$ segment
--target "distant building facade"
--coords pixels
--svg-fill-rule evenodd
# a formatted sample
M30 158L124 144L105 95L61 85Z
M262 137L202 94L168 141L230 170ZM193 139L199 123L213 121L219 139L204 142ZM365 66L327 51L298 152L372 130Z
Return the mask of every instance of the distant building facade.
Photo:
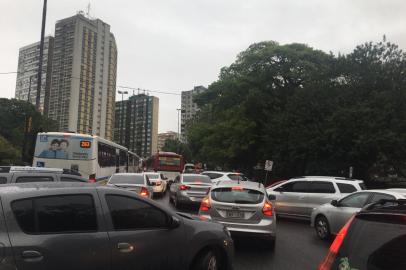
M37 78L39 62L40 48L40 42L37 42L20 48L19 53L15 95L16 99L28 101L35 105L36 104L37 88ZM41 81L40 102L40 109L46 116L48 113L49 95L51 84L52 61L53 57L54 39L51 35L44 38L43 61L43 68Z
M60 131L70 131L101 136L109 140L113 140L115 98L117 65L117 48L114 36L110 31L110 26L99 19L90 19L80 13L74 16L56 22L55 33L54 52L52 64L52 79L49 100L49 107L48 116L57 121Z
M158 123L159 99L156 97L143 94L130 96L128 100L121 101L117 101L115 107L115 116L114 139L115 142L126 147L131 151L144 158L146 158L157 152L158 136Z
M185 142L187 139L186 135L187 133L187 128L188 122L194 118L199 109L196 103L194 101L193 103L193 98L196 94L200 94L208 89L202 86L196 86L193 90L187 91L182 91L181 96L181 135L180 137L182 142Z
M179 136L179 134L177 132L170 131L163 133L159 133L158 136L158 151L162 151L163 148L165 144L166 140L177 140Z

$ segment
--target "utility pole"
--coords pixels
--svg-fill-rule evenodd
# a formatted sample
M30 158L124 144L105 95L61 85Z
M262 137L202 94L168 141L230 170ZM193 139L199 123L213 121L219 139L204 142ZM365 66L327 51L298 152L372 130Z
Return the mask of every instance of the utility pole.
M42 22L41 35L40 50L39 61L37 81L37 86L36 101L35 105L37 111L40 111L40 107L41 89L41 85L43 60L43 49L44 45L45 25L46 21L47 5L47 0L44 0L43 5Z
M178 141L180 141L180 115L181 109L176 109L178 113Z
M122 98L122 102L120 108L120 116L121 114L120 121L120 145L123 145L123 123L124 113L124 109L123 96L124 94L128 94L128 91L122 91L118 90L118 94L121 94Z

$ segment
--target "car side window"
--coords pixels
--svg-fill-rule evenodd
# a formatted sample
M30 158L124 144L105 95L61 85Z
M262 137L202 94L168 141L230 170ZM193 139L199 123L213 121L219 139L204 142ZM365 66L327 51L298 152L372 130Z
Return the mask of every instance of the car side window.
M174 179L174 183L179 183L180 181L180 176L178 176Z
M28 234L43 234L66 233L93 232L98 230L96 210L94 203L93 196L89 194L79 195L63 195L32 198L15 201L11 203L11 207L18 223L21 229Z
M312 184L308 181L295 181L297 182L292 182L284 184L281 186L275 189L275 191L288 192L307 193L310 191L310 184Z
M379 202L378 201L383 199L388 200L393 200L397 199L393 196L388 194L378 193L374 193L373 198L372 196L371 203Z
M7 178L5 177L0 177L0 184L6 184L7 182Z
M110 211L113 224L115 230L133 230L167 228L169 221L167 214L161 210L141 200L130 197L119 195L106 195L106 200Z
M311 193L335 193L335 189L333 184L332 182L324 181L315 181L311 183Z
M151 183L148 176L146 174L145 176L146 182L148 186L151 186Z
M21 176L17 177L15 182L18 183L22 183L39 182L50 182L54 181L52 177L48 176Z
M370 193L356 193L358 194L353 194L346 197L339 201L340 205L340 206L345 207L362 208L366 203L370 195Z
M337 185L340 191L340 193L352 193L358 190L352 185L351 184L337 183Z

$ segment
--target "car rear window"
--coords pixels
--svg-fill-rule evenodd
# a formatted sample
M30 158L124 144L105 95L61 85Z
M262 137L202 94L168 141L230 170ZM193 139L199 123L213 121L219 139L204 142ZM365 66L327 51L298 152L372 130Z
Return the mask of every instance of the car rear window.
M108 183L113 184L143 184L145 183L144 176L142 175L113 175L110 179Z
M146 175L150 180L154 180L159 179L159 174L146 174Z
M352 193L358 190L352 185L351 184L337 183L337 185L340 191L340 193Z
M64 177L61 177L61 182L88 182L84 179L80 178Z
M204 183L212 183L210 178L208 176L200 175L196 176L192 175L184 175L183 178L183 182L186 183L199 183L197 182Z
M347 269L400 270L406 269L406 222L403 215L400 219L399 216L391 215L367 215L363 217L357 216L351 225L337 256L332 269Z
M248 204L257 204L262 202L264 198L264 193L258 190L246 189L239 187L225 187L221 188L216 188L211 191L211 198L215 201L227 203Z
M210 177L210 179L216 179L222 177L222 174L216 173L202 173L202 175L206 175Z
M244 175L238 174L228 174L228 176L231 180L240 181L247 181L247 179Z

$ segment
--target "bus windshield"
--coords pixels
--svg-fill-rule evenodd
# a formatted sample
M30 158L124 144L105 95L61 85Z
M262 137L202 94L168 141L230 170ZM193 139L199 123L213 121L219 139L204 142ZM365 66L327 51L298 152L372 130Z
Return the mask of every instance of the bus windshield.
M180 166L181 160L179 157L171 157L159 156L159 166Z
M39 135L37 139L35 148L35 152L34 156L37 158L58 159L81 160L89 160L93 159L92 154L93 138L89 137L73 136L68 135L70 134L58 135L47 135Z

